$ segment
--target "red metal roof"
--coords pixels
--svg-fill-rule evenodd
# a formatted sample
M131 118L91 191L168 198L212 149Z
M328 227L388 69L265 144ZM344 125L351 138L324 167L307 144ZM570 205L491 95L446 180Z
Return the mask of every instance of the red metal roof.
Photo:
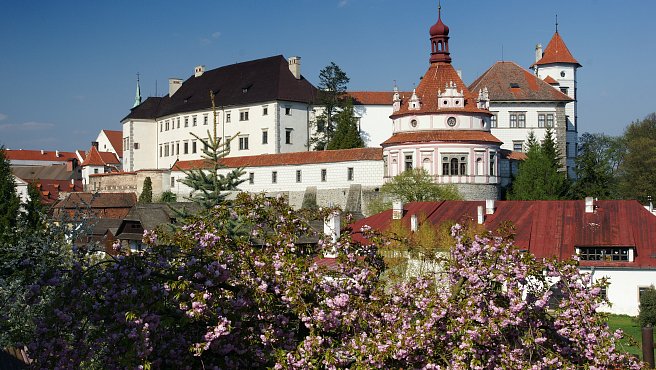
M123 145L122 131L104 130L102 130L105 134L113 147L116 150L119 157L122 157L123 150L122 143Z
M57 161L66 162L73 159L77 159L77 155L72 152L51 151L31 150L19 150L5 149L5 157L9 160L19 160L42 161Z
M382 160L382 148L358 148L356 149L313 151L287 153L225 158L220 161L223 165L231 168L244 167L280 166L285 165L299 165L321 163L329 163L349 161L369 160L371 161ZM187 170L208 167L208 161L204 159L199 160L179 161L173 165L173 170Z
M91 165L95 166L116 165L120 164L120 160L118 158L114 153L110 152L99 152L95 146L92 146L81 166L86 166Z
M538 65L543 65L557 63L570 63L575 64L579 67L582 67L578 62L572 55L561 37L557 30L548 44L544 51L541 59L533 64L533 66Z
M402 132L396 133L380 145L387 146L395 144L444 141L442 142L476 142L502 144L502 142L489 132L472 130L433 130L429 131L409 132Z
M449 112L469 112L490 114L489 111L477 108L477 95L470 92L456 71L450 63L441 62L437 63L431 63L429 67L416 89L416 94L422 104L419 110L409 110L408 99L403 99L400 110L391 115L395 117L410 114L416 114L437 113L446 112L446 109L442 109L438 108L438 91L444 92L448 84L452 82L455 84L457 91L462 91L465 98L465 103L463 108L447 108Z
M586 213L584 200L573 201L496 201L494 214L485 216L484 225L486 229L494 231L505 221L511 221L516 228L515 243L519 248L526 249L538 257L556 257L562 260L567 259L574 255L576 247L596 246L603 247L618 246L635 248L635 261L628 262L581 261L582 266L642 268L656 268L656 217L635 200L615 200L595 201L595 209L593 213ZM417 214L420 222L428 221L435 225L439 225L447 221L463 222L469 220L476 220L478 206L485 206L485 201L444 201L440 202L414 202L406 204L402 224L409 228L411 214ZM351 224L355 241L366 242L359 231L365 224L376 230L384 230L391 224L392 210L388 210Z

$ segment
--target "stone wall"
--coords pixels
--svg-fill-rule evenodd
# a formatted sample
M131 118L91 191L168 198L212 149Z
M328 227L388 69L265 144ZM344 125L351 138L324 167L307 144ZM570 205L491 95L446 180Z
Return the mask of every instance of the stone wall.
M480 200L493 199L495 200L499 199L499 185L477 184L454 184L460 193L464 200Z

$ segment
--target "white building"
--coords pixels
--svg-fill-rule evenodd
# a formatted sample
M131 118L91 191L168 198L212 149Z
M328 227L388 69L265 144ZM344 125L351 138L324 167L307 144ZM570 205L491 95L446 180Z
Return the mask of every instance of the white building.
M169 79L169 94L163 97L150 97L132 109L130 114L122 120L123 130L123 156L124 168L127 172L142 169L168 169L177 161L200 159L202 154L200 138L212 137L214 133L225 141L229 141L230 157L308 151L310 124L312 118L312 107L317 89L300 74L300 57L293 57L288 60L279 55L271 57L230 65L207 71L201 66L196 67L194 75L185 80ZM215 105L213 110L211 94Z
M123 153L122 131L108 130L101 130L96 139L95 142L98 143L98 150L102 152L109 152L113 153L120 159L122 159Z
M382 143L385 178L389 179L409 169L422 168L433 177L436 183L455 185L465 199L498 199L501 182L499 163L501 158L500 141L490 132L492 115L489 110L490 100L486 89L470 92L451 63L449 48L449 28L441 21L441 11L436 24L430 28L430 66L408 99L402 99L398 90L393 94L392 135Z

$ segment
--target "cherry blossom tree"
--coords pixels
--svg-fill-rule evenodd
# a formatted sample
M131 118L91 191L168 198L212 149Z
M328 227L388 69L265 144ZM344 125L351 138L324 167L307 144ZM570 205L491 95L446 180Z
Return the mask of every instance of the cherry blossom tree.
M37 323L37 335L29 347L36 368L169 368L192 369L273 367L277 369L370 368L482 369L493 368L640 368L640 364L617 348L620 332L611 333L596 309L603 301L600 294L604 281L592 283L589 276L579 274L576 261L540 260L514 247L508 239L491 235L464 237L460 226L454 226L453 233L457 242L443 259L440 271L404 281L390 288L378 279L385 267L376 247L387 241L366 229L371 245L353 243L348 232L335 242L321 237L318 244L304 242L312 232L305 220L309 217L289 209L283 200L242 194L230 205L222 204L193 219L172 234L145 231L144 240L148 247L139 255L119 250L119 256L97 262L78 249L74 263L59 279L50 279L46 285L57 292L55 299ZM328 264L320 258L327 250L338 256ZM549 307L553 290L560 290L560 301ZM313 216L323 218L334 210L321 210Z

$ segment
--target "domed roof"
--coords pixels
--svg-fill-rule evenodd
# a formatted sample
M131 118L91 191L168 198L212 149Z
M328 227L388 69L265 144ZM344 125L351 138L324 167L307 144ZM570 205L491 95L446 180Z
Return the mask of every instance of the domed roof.
M448 36L449 32L449 27L444 24L441 19L441 15L438 15L438 19L437 23L433 25L430 29L430 35L431 37L438 36Z

